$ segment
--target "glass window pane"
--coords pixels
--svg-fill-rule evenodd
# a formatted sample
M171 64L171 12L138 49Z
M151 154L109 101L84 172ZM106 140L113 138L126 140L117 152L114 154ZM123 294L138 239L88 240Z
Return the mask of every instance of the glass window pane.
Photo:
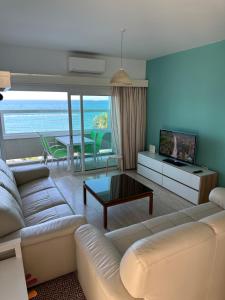
M85 114L84 123L84 129L88 131L88 130L97 129L109 129L110 127L110 115L111 97L109 96L84 96L83 99L83 106Z
M67 95L67 92L60 92L18 91L10 91L4 93L4 100L0 104L0 110L2 114L2 119L4 131L4 134L21 134L41 132L63 132L68 131Z
M83 98L84 124L84 132L86 140L85 145L85 169L88 170L100 168L105 168L108 156L112 154L111 135L111 96L94 96L85 95ZM115 162L112 163L115 165Z

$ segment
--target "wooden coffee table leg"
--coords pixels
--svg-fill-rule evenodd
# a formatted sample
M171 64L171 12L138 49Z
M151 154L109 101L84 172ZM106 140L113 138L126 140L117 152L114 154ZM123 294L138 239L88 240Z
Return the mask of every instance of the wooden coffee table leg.
M84 205L88 204L87 203L86 194L86 188L84 184L83 186L83 197Z
M107 229L107 208L105 205L103 208L103 216L104 228Z
M153 194L152 192L149 196L149 214L152 214L153 210Z

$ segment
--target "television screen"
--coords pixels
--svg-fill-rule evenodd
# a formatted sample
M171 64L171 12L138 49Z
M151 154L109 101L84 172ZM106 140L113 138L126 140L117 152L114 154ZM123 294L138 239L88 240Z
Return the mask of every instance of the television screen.
M160 141L159 154L190 163L194 163L195 162L196 140L196 136L194 135L176 132L172 131L164 130L160 130Z

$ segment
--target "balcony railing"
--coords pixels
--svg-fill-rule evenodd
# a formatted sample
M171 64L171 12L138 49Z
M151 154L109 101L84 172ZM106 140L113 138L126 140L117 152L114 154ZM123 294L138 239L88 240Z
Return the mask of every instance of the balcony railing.
M62 135L68 134L69 129L68 124L68 110L52 110L5 110L1 112L1 122L3 137L3 139L12 139L37 137L37 131L51 136ZM84 110L84 128L86 133L93 129L98 129L94 123L95 118L105 113L107 114L107 126L100 129L111 131L110 124L110 110L101 109L95 110ZM73 126L74 133L76 132L80 132L81 124L81 114L80 110L73 110L72 114Z
M43 150L41 146L39 132L46 136L53 137L65 135L69 135L68 116L68 110L53 110L7 110L1 111L0 116L1 120L0 124L1 128L3 145L5 153L5 158L11 160L21 158L36 157L41 156ZM103 145L103 149L110 149L111 145L110 110L101 109L93 110L84 110L84 133L86 137L89 137L91 130L102 130L106 132ZM73 110L72 116L73 118L73 135L81 135L80 114L80 110ZM104 113L108 113L107 123L107 127L103 128L95 127L94 118Z

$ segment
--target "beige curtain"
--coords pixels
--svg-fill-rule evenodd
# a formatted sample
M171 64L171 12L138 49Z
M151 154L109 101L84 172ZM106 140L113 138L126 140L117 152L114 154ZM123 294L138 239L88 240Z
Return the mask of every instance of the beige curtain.
M132 169L136 168L137 158L137 153L144 150L145 142L146 120L146 88L132 87L113 87L112 92L112 137L114 148L115 153L119 154L123 156L124 169Z

